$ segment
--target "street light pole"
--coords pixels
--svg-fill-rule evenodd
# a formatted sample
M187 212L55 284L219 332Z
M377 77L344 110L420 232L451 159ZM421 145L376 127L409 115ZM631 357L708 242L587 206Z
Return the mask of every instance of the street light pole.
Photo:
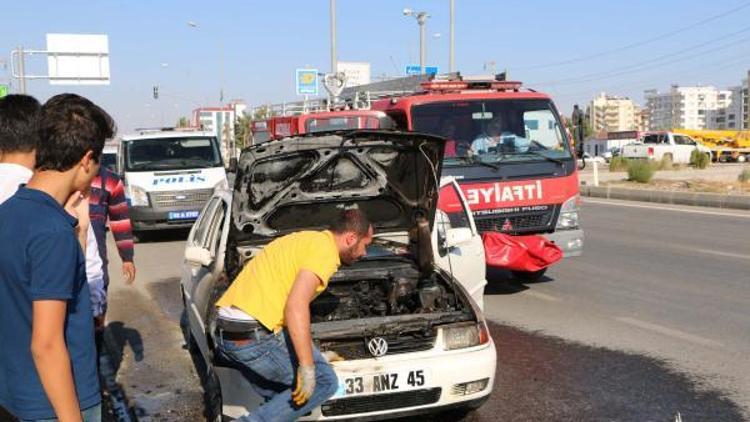
M403 10L403 16L413 16L417 21L419 25L420 29L420 70L421 74L425 74L426 70L425 65L426 67L425 60L426 55L425 48L425 24L427 20L430 16L427 12L416 12L411 9L407 8Z
M331 73L336 74L337 72L337 66L336 37L336 0L330 0L330 34L331 38L330 42L331 52Z
M450 40L449 63L449 68L451 73L455 72L455 45L454 41L455 29L455 0L450 0Z
M425 19L418 18L418 21L420 29L420 69L421 74L425 74L426 69L425 68L425 58L426 54L425 49Z

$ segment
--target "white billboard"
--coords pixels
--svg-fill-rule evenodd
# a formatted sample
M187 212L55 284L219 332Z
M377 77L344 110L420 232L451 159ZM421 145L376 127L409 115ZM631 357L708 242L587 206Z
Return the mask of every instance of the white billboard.
M47 34L48 76L52 85L110 85L110 70L108 40L108 35L60 34Z
M339 61L337 65L337 70L344 73L346 75L345 88L368 84L371 82L371 67L369 62L343 62Z

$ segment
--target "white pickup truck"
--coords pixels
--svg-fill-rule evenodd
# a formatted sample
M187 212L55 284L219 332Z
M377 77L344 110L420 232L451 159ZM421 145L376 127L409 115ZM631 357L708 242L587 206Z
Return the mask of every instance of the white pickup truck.
M670 132L649 132L642 135L638 142L623 146L621 154L624 158L633 159L647 159L659 161L665 156L670 157L674 163L680 163L689 164L692 152L697 149L711 158L711 151L691 138L687 136Z

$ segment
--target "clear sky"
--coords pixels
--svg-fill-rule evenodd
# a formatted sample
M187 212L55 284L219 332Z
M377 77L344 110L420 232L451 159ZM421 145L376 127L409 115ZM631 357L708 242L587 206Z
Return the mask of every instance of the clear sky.
M109 35L112 79L110 87L54 87L43 81L29 81L28 92L42 100L65 90L90 97L112 113L123 132L139 126L171 125L198 105L219 105L219 90L223 85L226 100L239 97L252 105L294 100L294 69L308 65L327 72L330 62L328 0L226 1L49 1L27 0L3 3L0 36L0 59L7 63L14 47L45 49L45 33L85 33ZM564 1L542 0L456 0L456 67L464 74L483 73L486 62L494 61L498 71L508 68L511 77L552 95L562 112L568 115L574 103L585 104L599 91L626 96L642 102L644 88L668 89L671 84L739 85L750 68L750 2L738 0L697 1L693 0ZM400 74L407 63L419 63L418 25L414 19L401 16L404 7L427 11L432 17L427 24L427 62L448 70L449 0L337 0L338 54L341 61L370 61L373 76ZM44 60L30 59L26 72L46 73ZM0 61L0 82L8 81L10 71ZM160 85L160 99L152 100L152 86Z

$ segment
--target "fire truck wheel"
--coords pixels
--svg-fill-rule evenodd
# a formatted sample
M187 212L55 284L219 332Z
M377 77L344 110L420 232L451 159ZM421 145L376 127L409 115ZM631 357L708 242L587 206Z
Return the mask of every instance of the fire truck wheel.
M513 276L518 280L522 282L536 282L540 280L545 274L547 269L546 268L536 271L512 271Z

